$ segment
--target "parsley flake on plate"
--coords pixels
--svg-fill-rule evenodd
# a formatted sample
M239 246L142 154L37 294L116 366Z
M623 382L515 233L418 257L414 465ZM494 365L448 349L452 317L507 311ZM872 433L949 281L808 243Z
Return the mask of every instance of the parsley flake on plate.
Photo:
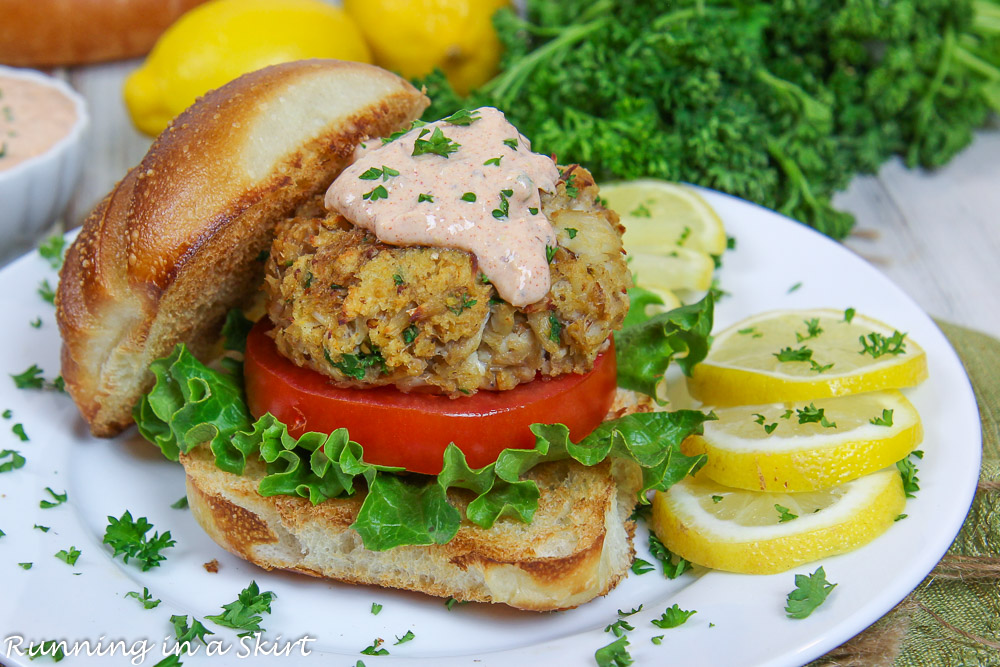
M270 591L261 592L255 581L251 581L247 588L239 593L237 600L223 606L224 613L205 617L219 625L245 631L238 636L244 636L265 631L259 625L263 619L262 614L271 612L270 604L276 596Z
M68 492L64 492L60 494L53 491L50 487L46 487L46 490L54 500L51 501L42 499L39 504L40 509L47 509L56 507L66 502L68 498Z
M138 591L133 591L126 593L125 597L130 597L134 598L140 602L146 610L152 609L156 607L160 604L161 600L157 599L153 599L149 592L147 587L144 587L141 595Z
M7 472L21 468L25 465L26 459L17 451L8 449L0 450L0 473ZM10 460L3 460L7 458Z
M415 634L410 629L402 636L397 636L394 645L399 645L411 641L415 638Z
M633 664L633 660L627 649L629 645L628 638L623 636L609 644L599 649L595 653L594 657L598 667L626 667Z
M74 565L77 561L82 552L74 546L71 546L68 551L64 549L57 552L54 556L69 565Z
M673 606L665 610L660 619L655 619L650 622L661 629L666 629L675 628L685 623L688 618L697 613L695 610L681 610L678 604L674 604Z
M796 588L787 595L786 615L790 618L797 619L803 619L807 617L827 599L829 593L838 585L827 581L824 569L821 565L814 573L809 575L799 574L795 575Z
M128 563L130 558L136 561L144 572L158 565L167 558L160 553L163 549L174 546L176 542L171 539L170 531L165 531L161 536L158 532L153 534L152 538L148 538L147 534L153 527L144 516L135 521L127 509L119 519L108 515L108 525L102 542L109 545L114 549L113 556L123 555L123 562Z

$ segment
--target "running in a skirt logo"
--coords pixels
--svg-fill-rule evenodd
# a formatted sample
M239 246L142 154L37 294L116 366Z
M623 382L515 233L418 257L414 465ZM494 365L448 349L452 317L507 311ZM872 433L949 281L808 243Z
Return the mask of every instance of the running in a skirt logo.
M44 655L57 660L70 656L126 657L131 659L131 665L143 665L147 659L160 661L164 666L178 663L173 659L186 655L227 656L241 659L266 656L278 657L309 656L312 652L308 645L317 639L306 635L294 640L283 640L279 634L272 642L263 638L259 634L242 637L235 643L222 640L209 640L204 643L187 641L179 642L167 636L160 642L143 639L132 641L121 639L109 639L104 636L95 639L33 639L12 633L2 640L1 651L6 658L27 657L32 660Z

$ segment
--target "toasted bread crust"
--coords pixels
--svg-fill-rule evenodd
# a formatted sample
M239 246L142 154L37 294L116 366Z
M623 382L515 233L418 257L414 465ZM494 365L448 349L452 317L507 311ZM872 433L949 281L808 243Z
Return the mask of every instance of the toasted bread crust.
M542 611L574 607L610 591L626 574L635 554L631 543L635 524L628 518L634 506L640 481L637 469L620 464L613 477L608 463L590 469L569 460L535 467L527 476L537 482L542 495L532 524L524 524L514 519L500 519L489 531L464 521L455 538L445 545L406 546L378 552L365 549L358 534L350 529L365 496L329 500L314 506L305 498L285 496L261 497L256 489L263 472L261 464L251 463L242 477L216 469L211 451L203 445L181 458L187 477L187 499L197 521L219 545L238 556L267 569L281 569L358 584L371 584L472 601L500 603L527 610ZM461 508L465 499L453 495L452 501Z
M324 189L350 160L357 144L367 137L384 136L420 114L429 100L403 79L370 65L328 60L310 60L273 66L244 76L206 95L172 122L144 157L94 210L67 254L57 295L57 319L63 339L62 372L68 389L96 436L114 436L131 422L131 408L153 380L148 365L183 340L197 353L207 349L226 311L253 293L263 279L261 255L270 244L274 224Z

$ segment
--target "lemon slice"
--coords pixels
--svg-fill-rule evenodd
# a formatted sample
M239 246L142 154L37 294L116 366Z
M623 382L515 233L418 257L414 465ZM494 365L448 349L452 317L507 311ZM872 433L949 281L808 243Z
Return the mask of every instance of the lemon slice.
M838 485L884 468L907 456L921 442L923 433L919 413L899 391L891 390L805 402L747 406L714 409L719 421L705 422L703 435L689 437L683 444L684 453L691 455L706 453L708 459L701 472L719 484L750 490L780 492L812 491Z
M917 385L927 377L927 364L925 352L906 335L883 323L861 315L846 316L843 312L828 309L771 312L751 317L717 334L706 360L696 366L688 382L691 395L704 403L721 406L759 404L807 400Z
M654 498L652 523L655 533L670 550L693 563L715 569L750 574L777 573L811 561L852 550L867 543L887 530L903 510L905 499L901 477L893 467L826 490L793 494L779 494L732 489L718 484L701 475L675 484L665 493L658 492ZM781 522L782 513L775 505L785 509L784 516L797 515L792 519Z
M678 290L705 291L711 286L714 267L714 263L711 257L705 253L684 248L675 248L667 254L659 255L642 252L629 252L629 269L635 274L637 285L656 292L671 292Z
M666 254L678 246L712 255L721 255L726 248L726 236L722 221L715 212L693 188L661 180L646 179L606 184L600 187L601 196L619 215L626 229L623 242L627 252L640 251L656 254Z

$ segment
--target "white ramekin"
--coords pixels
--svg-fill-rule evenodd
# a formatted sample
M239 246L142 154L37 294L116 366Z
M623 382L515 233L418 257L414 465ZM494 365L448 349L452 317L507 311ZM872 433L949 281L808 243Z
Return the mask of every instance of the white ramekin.
M70 132L44 153L29 159L9 169L0 170L0 265L35 246L41 237L64 211L81 175L85 133L89 125L89 117L85 100L63 82L35 70L0 66L0 76L23 79L56 89L74 103L77 120Z

